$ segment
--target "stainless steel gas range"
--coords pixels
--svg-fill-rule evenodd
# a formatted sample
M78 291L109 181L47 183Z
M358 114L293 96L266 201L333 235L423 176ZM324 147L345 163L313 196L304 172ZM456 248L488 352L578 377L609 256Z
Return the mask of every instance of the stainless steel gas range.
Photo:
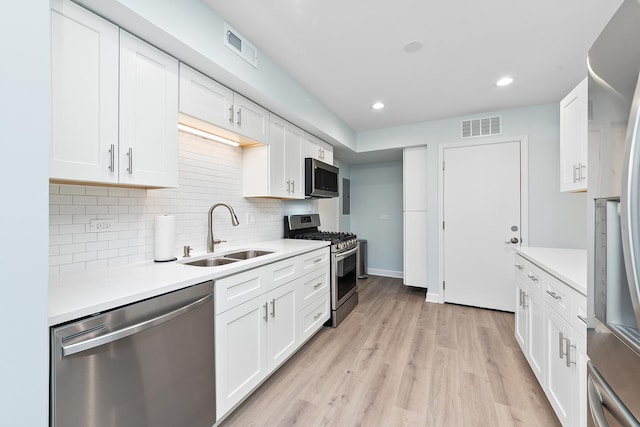
M331 265L331 318L327 323L336 328L358 303L357 269L358 253L359 248L356 234L344 232L328 232L319 230L320 224L319 214L308 214L306 215L290 215L284 217L284 237L289 238L330 241Z

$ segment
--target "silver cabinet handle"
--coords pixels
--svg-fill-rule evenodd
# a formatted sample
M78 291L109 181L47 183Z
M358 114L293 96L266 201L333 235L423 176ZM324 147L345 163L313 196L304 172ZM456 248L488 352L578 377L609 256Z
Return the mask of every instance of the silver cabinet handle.
M523 308L526 309L529 307L527 303L527 298L528 300L529 296L526 292L523 291Z
M566 366L570 368L572 364L576 365L576 361L571 361L571 356L570 358L571 352L570 348L576 349L576 345L571 345L570 339L566 338L565 340L566 350L565 355L566 353Z
M268 305L266 302L263 306L263 307L265 310L265 316L264 314L263 319L265 319L268 323Z
M290 180L287 180L286 183L286 192L289 193L291 192L291 185Z
M241 127L241 111L242 111L240 107L237 112L238 121L237 122L238 127Z
M522 271L525 268L521 265L516 263L515 266L518 270Z
M584 316L578 315L577 314L577 318L582 321L585 325L587 324L587 320Z
M318 319L323 313L322 312L318 312L315 316L314 314L314 320Z
M539 279L534 275L532 274L528 274L527 276L530 280L534 282L538 282Z
M76 343L67 345L62 345L62 357L71 355L103 345L126 337L140 332L178 317L189 312L206 303L214 297L211 293L201 298L184 306L154 318L111 332L107 334Z
M586 173L582 173L585 172L586 172L586 167L588 166L584 164L580 164L580 181L584 181L586 178Z
M559 301L557 300L562 300L562 297L554 292L548 291L545 292L550 295L554 300Z
M317 288L322 286L323 284L323 282L319 282L317 283L313 286L315 290L316 288L317 290Z
M130 176L131 174L132 176L132 162L133 164L132 157L133 157L132 152L132 148L131 146L128 150L127 154L128 158L128 166L127 170Z
M295 195L295 182L293 179L291 182L291 193L294 193Z
M577 174L578 169L578 165L574 164L573 167L573 183L576 183L578 181Z
M562 359L563 359L564 355L563 348L563 342L565 339L563 333L564 332L559 332L559 358Z
M519 293L519 306L522 307L523 307L523 292L520 288Z
M230 116L229 117L229 121L231 125L233 125L234 119L234 107L232 104L229 109Z
M324 259L322 258L318 258L316 259L312 262L316 263L320 262Z
M272 308L272 314L271 312L272 317L275 317L275 300L276 302L275 298L271 300Z
M109 169L112 174L115 170L115 145L111 143L109 151L110 157L110 162Z

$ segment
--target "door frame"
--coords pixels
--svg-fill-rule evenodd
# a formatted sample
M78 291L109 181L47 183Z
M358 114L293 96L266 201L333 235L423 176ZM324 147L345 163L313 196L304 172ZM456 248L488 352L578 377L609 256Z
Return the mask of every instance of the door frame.
M520 221L521 239L520 246L528 246L528 180L529 176L528 171L528 135L505 138L505 137L453 143L442 143L438 144L438 218L437 226L438 244L438 286L439 290L438 297L438 303L443 304L445 301L445 291L443 286L444 280L444 235L443 230L440 226L444 220L444 171L442 166L446 149L474 146L502 144L512 142L519 142L520 144L520 211Z

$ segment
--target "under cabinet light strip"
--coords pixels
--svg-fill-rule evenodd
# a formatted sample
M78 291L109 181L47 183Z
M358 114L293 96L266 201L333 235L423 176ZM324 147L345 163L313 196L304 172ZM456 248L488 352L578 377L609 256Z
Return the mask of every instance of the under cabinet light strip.
M197 136L210 140L222 143L236 147L238 147L239 143L226 138L221 137L192 127L181 123L178 123L178 130Z

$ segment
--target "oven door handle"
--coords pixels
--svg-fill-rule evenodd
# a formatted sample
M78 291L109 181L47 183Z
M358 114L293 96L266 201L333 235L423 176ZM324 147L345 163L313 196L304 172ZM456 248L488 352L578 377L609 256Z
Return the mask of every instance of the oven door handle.
M356 246L356 247L345 252L335 254L335 260L337 261L341 261L357 252L359 248L359 246Z

